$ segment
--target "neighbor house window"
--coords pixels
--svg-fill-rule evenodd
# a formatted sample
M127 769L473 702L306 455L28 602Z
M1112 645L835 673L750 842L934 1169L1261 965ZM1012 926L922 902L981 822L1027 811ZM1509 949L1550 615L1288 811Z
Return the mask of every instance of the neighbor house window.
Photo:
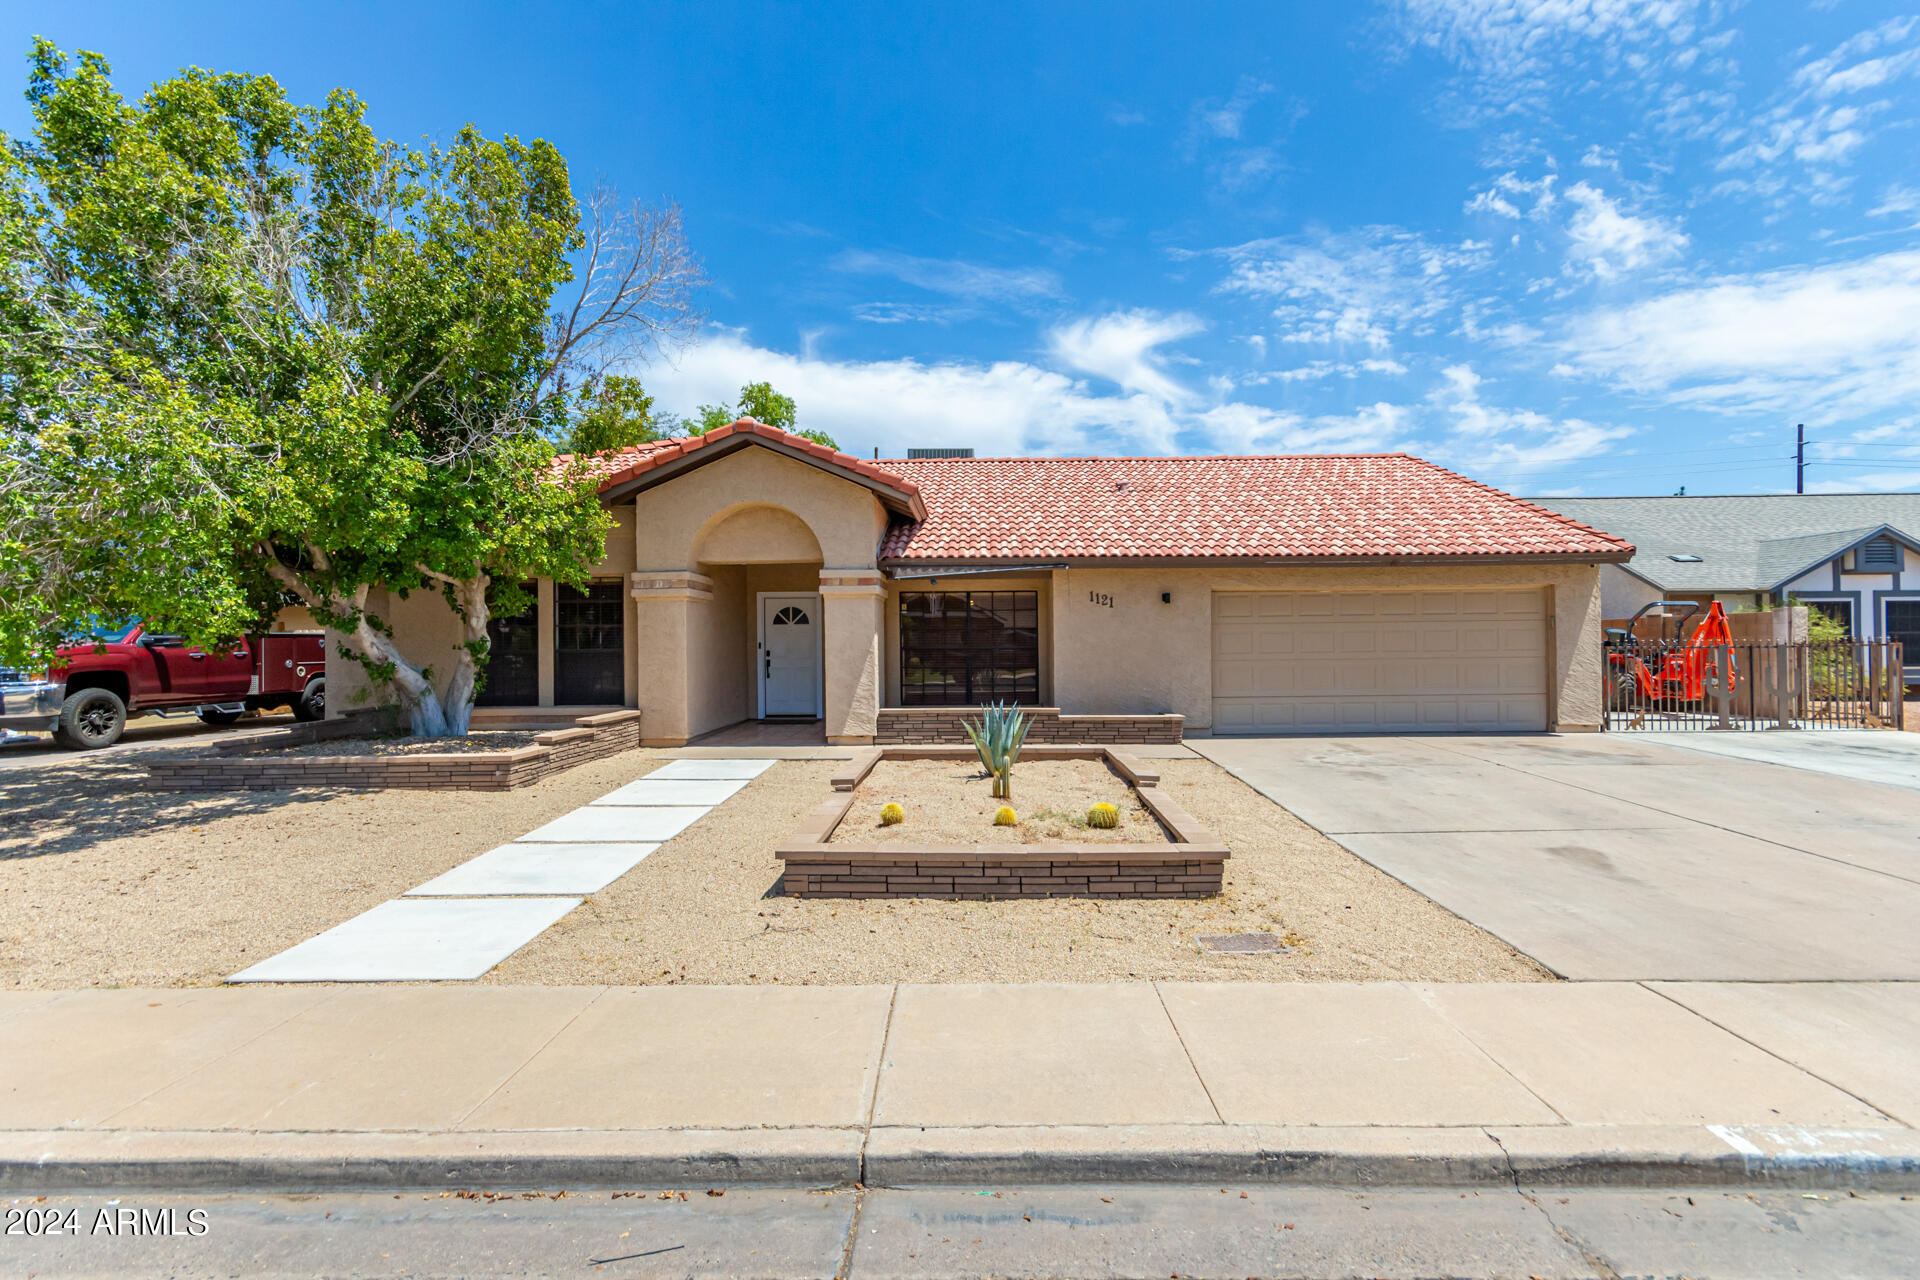
M1885 604L1885 617L1884 638L1902 643L1902 664L1907 667L1920 666L1920 600L1888 600Z
M1001 700L1034 704L1039 697L1038 593L1034 591L915 591L900 594L900 627L902 702L906 706L975 705Z
M1806 600L1799 602L1806 604L1809 609L1819 613L1841 624L1849 637L1855 635L1853 602L1848 600Z

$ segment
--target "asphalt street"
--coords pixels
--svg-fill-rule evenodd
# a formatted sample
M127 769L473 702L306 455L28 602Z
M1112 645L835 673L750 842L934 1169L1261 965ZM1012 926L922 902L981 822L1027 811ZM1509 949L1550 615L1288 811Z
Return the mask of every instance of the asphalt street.
M7 1200L0 1273L19 1277L607 1276L922 1277L1523 1277L1714 1276L1908 1277L1920 1252L1920 1203L1911 1194L1726 1190L1339 1190L1293 1187L1130 1185L1040 1188L799 1191L737 1188L718 1195L699 1187L596 1191L427 1191L310 1195L178 1194L18 1196Z

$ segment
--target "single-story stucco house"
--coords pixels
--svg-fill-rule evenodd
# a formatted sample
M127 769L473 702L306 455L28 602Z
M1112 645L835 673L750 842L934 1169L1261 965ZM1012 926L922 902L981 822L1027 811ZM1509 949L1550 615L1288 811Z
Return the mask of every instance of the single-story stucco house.
M1004 699L1061 713L1051 735L1131 742L1207 733L1594 730L1601 720L1601 569L1632 557L1630 543L1406 454L1201 457L863 459L745 420L699 437L655 442L595 458L601 498L618 523L585 592L540 581L534 610L497 623L477 724L615 706L639 708L646 742L675 746L744 720L817 720L822 739L839 744L958 736L958 708ZM444 603L427 592L373 603L417 655L454 640ZM339 714L369 700L359 668L346 664L330 705Z
M1608 529L1636 545L1634 557L1602 570L1603 609L1609 619L1625 618L1653 600L1720 601L1730 609L1748 609L1795 600L1830 615L1857 638L1903 641L1908 681L1920 681L1920 493L1877 494L1762 495L1632 498L1543 498L1531 500L1580 522Z

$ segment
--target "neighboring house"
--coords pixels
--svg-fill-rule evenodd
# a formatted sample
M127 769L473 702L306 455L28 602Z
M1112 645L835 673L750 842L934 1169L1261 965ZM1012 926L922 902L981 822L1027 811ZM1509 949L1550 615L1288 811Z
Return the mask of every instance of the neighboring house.
M1602 570L1604 608L1608 618L1624 618L1652 599L1721 601L1730 608L1747 609L1794 599L1837 619L1854 637L1902 640L1909 679L1920 678L1920 493L1884 494L1725 496L1638 498L1542 498L1533 500L1583 523L1607 529L1636 545L1634 558Z
M747 719L820 719L826 741L852 743L954 730L954 707L1005 699L1077 714L1143 718L1100 727L1120 737L1148 731L1144 717L1180 715L1187 733L1594 729L1601 718L1601 569L1633 554L1629 543L1406 455L862 460L749 421L693 438L658 442L597 457L602 499L618 523L586 592L538 582L535 609L497 623L483 704L527 708L620 705L642 708L644 740L670 746ZM452 631L439 598L423 593L375 604L415 654ZM351 687L331 700L341 712L355 704Z

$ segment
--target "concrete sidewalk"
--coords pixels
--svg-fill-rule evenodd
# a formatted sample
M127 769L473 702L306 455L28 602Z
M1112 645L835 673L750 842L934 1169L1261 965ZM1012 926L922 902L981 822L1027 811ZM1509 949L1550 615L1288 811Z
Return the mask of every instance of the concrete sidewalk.
M12 1189L90 1186L628 1185L664 1180L798 1185L1244 1178L1343 1184L1543 1181L1585 1185L1733 1181L1887 1187L1920 1179L1920 986L1905 984L1660 984L1368 985L1146 983L1119 985L663 988L315 987L28 992L0 995L0 1175Z

